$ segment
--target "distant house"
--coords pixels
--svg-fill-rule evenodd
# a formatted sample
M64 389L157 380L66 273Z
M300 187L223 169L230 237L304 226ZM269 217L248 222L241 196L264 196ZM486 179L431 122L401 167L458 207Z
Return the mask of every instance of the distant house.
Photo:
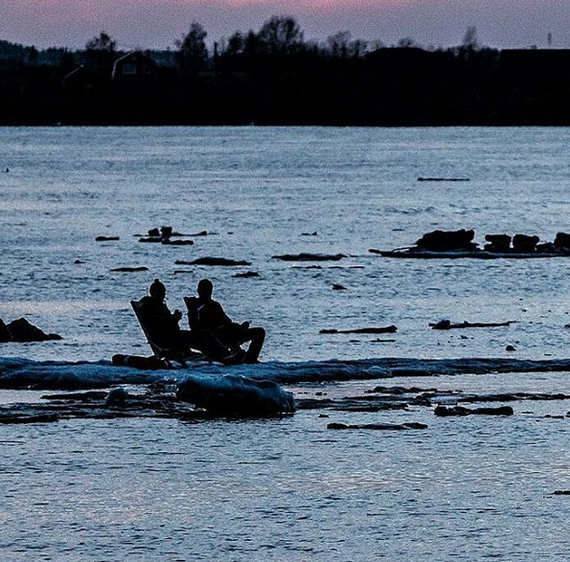
M139 51L133 51L122 56L114 62L112 73L112 79L115 81L137 81L149 79L153 76L155 68L155 63L151 58Z

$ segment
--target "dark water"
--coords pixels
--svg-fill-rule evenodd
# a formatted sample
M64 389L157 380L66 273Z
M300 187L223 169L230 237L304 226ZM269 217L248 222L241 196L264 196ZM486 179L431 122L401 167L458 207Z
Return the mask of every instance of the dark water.
M110 379L107 362L113 353L150 353L127 302L142 295L155 276L167 283L170 307L179 307L201 277L209 276L231 316L268 327L268 338L257 375L281 377L308 368L316 374L310 383L293 380L285 384L299 396L359 394L377 384L377 380L336 382L327 361L336 357L353 380L372 367L380 378L390 374L375 358L398 357L406 359L490 357L543 360L567 358L570 262L564 259L431 262L392 261L368 254L367 249L405 246L432 228L476 228L479 243L485 233L525 232L551 241L558 231L569 231L570 131L566 129L483 129L67 128L33 129L0 129L0 178L0 214L3 230L0 257L0 317L7 321L23 315L47 331L62 333L63 342L1 345L1 377L14 357L22 357L24 368L54 379L97 380L102 384L138 381ZM223 420L194 423L160 419L82 420L0 427L0 486L2 490L0 558L7 560L237 560L275 561L462 560L566 560L570 555L566 530L570 501L553 491L570 489L567 401L515 403L513 417L437 418L430 408L374 413L303 411L280 420ZM488 392L570 392L566 372L472 374L460 369L456 376L391 378L389 383ZM180 249L140 243L135 235L167 223L183 233L213 232ZM326 430L330 421L349 423L427 423L428 430L394 432ZM273 255L299 252L343 253L349 257L317 269L271 259ZM427 325L442 318L475 322L515 322L506 328L437 332ZM207 255L250 260L247 269L176 266L176 259L189 260ZM322 328L351 328L396 324L399 332L388 336L319 335ZM41 402L41 392L3 390L0 402ZM470 182L417 183L419 177L470 177ZM114 273L109 270L122 266L148 266L144 273ZM95 243L97 235L120 235L119 242ZM261 278L238 279L235 272L257 270ZM346 291L332 291L332 283L344 284ZM45 364L49 360L64 361L63 368Z

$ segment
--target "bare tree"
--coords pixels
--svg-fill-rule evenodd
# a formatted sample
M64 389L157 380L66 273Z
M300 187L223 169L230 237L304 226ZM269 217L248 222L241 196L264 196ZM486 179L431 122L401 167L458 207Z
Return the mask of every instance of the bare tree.
M465 49L472 51L476 51L480 49L480 45L479 43L477 27L473 25L474 26L468 26L463 38L462 45Z
M176 41L175 44L178 49L178 59L182 72L192 73L197 72L206 68L208 59L208 52L205 40L207 36L207 33L202 25L195 21L190 24L189 32L181 39Z
M86 51L94 51L110 53L116 53L116 40L107 33L105 31L101 31L99 35L87 41L85 47Z
M296 51L303 43L304 36L298 23L292 16L273 16L263 24L258 34L258 38L261 44L269 54L290 54Z

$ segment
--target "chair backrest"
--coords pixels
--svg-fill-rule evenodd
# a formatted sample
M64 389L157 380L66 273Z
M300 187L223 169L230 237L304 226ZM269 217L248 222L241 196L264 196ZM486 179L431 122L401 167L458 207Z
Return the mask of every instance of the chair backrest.
M188 316L189 326L191 330L196 329L198 317L197 316L197 298L185 297L183 299L188 311Z
M152 340L149 334L148 328L145 324L145 322L143 319L141 310L142 306L141 301L129 301L137 318L144 334L155 356L163 358L168 355L168 351L155 344Z

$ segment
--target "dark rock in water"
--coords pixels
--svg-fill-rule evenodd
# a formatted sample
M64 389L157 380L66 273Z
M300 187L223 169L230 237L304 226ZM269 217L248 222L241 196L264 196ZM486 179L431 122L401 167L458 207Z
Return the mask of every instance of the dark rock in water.
M79 259L76 259L73 263L77 265L80 264L84 264L85 262Z
M306 232L301 234L301 236L318 236L318 235L317 231L310 233Z
M194 245L194 242L191 240L173 240L169 238L163 238L160 242L164 245L185 246Z
M401 430L424 429L428 429L428 425L416 422L412 422L401 424L373 424L351 425L333 422L327 425L327 429L339 430L352 429L381 430Z
M159 235L160 236L151 236L143 237L139 238L139 242L148 243L161 243L163 242L163 238Z
M570 490L555 490L553 493L553 495L566 495L570 496Z
M503 402L525 400L554 401L557 400L566 400L570 399L570 395L559 393L552 394L538 393L524 393L517 392L513 393L505 393L486 395L481 395L465 396L457 399L458 402Z
M397 332L397 327L394 325L383 327L370 327L354 329L343 330L331 329L324 329L319 331L319 334L354 334L352 333L361 334L374 334L389 333L393 333Z
M284 261L338 261L342 259L348 257L343 254L337 254L301 253L299 254L293 254L277 255L273 256L273 259L278 259Z
M133 272L148 271L148 267L144 266L139 266L141 267L120 267L109 270L112 272Z
M476 328L499 327L503 327L508 326L514 321L508 321L500 323L473 323L469 322L453 323L448 319L444 319L436 323L430 323L429 326L436 330L462 329L467 328Z
M233 275L233 277L238 278L251 278L260 277L260 273L253 271L247 271L245 272L237 273Z
M516 351L516 350L515 346L511 345L507 345L505 349L507 351L511 352Z
M148 236L151 237L159 237L161 236L160 232L158 228L153 228L148 231Z
M202 377L189 376L179 385L177 396L180 400L186 401L217 415L262 416L295 412L295 401L292 394L283 390L278 384L272 381L256 381L245 377L230 375L224 375L215 379L208 380Z
M516 252L531 253L536 251L536 247L539 241L540 240L538 236L531 236L520 234L515 234L512 241L513 245L513 250Z
M419 177L418 176L417 181L422 182L466 182L470 181L470 178L457 178L435 177Z
M332 289L335 290L348 290L343 285L339 284L333 284Z
M25 318L21 318L11 322L6 326L11 336L11 341L18 342L37 342L55 340L62 340L63 338L57 334L48 334L30 323Z
M160 229L161 235L164 237L169 237L173 235L173 230L171 226L162 226Z
M11 339L11 335L6 325L0 317L0 343L5 343L10 341Z
M193 265L216 266L248 266L252 263L244 260L236 260L224 258L212 257L201 257L203 258L198 258L192 261L188 261L178 260L174 263L177 265Z
M95 239L95 241L99 242L108 241L117 241L121 238L118 236L97 236Z
M460 406L448 407L440 405L434 410L434 414L441 417L454 416L481 415L491 415L510 416L514 414L512 407L508 406L493 408L479 408L471 409Z
M118 388L114 388L110 390L105 399L105 406L123 406L129 397L128 392L123 388Z
M484 237L489 243L484 246L485 251L500 252L508 252L510 249L511 240L511 236L504 234L491 235L489 234Z
M205 230L199 232L198 233L190 234L190 236L198 237L198 236L202 237L203 236L207 236L213 233L209 233Z
M567 251L557 247L551 242L545 242L547 243L537 244L536 249L536 253L553 254L560 253L562 256Z
M425 250L434 251L467 250L472 250L477 248L477 244L472 242L475 234L475 230L468 230L463 229L456 231L448 231L436 230L425 234L415 243L417 248Z
M570 250L570 234L569 234L561 232L556 235L554 242L554 246L557 248L564 250Z

